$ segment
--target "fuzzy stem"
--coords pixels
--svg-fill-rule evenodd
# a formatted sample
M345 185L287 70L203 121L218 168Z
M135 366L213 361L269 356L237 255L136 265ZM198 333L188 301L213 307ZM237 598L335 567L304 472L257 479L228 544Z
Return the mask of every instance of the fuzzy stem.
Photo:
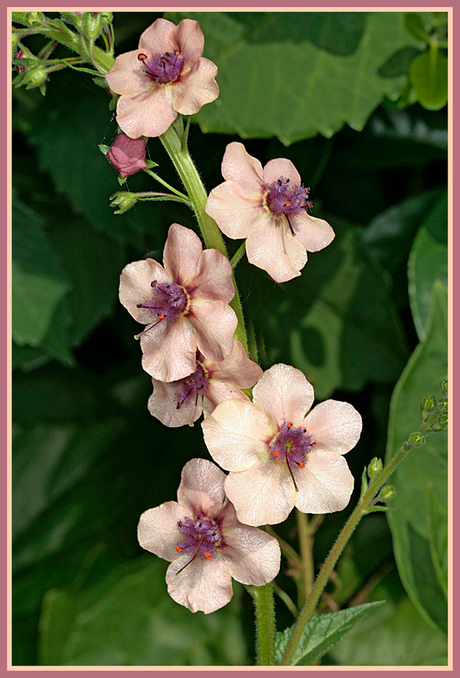
M171 126L160 138L160 139L172 162L189 196L206 248L215 248L228 258L228 256L222 235L216 223L205 211L205 207L207 199L207 194L198 172L188 151L184 138L188 131L188 127L184 130L181 118L175 127ZM233 275L233 281L235 289L235 296L230 304L237 316L238 324L234 337L241 342L247 354L248 352L248 345L241 302L235 280Z
M256 631L256 651L257 655L256 666L271 666L275 665L275 635L276 633L273 588L273 583L271 582L263 586L258 587L252 586L247 587L253 598L255 607Z

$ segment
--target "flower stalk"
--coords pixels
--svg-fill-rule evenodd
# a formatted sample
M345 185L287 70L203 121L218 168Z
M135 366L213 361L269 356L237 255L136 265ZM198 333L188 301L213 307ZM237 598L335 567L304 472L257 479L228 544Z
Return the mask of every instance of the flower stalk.
M275 623L275 615L273 589L273 583L272 582L258 587L248 586L247 588L252 596L255 607L256 629L256 666L271 666L275 665L275 636L276 632Z

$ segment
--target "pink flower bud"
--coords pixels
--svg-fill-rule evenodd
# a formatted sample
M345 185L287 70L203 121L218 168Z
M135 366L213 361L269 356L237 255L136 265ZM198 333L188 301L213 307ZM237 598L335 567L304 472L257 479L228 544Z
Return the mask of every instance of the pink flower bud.
M106 156L114 167L118 170L121 178L134 174L142 169L147 168L145 148L145 139L132 139L123 133L119 133Z

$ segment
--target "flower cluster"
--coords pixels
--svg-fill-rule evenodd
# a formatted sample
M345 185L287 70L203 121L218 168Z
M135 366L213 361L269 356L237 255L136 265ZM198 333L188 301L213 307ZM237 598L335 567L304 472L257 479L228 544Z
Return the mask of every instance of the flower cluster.
M175 223L170 226L161 264L150 258L128 264L120 274L119 301L144 328L139 334L143 368L152 378L153 392L148 401L149 412L169 428L194 424L203 413L202 430L210 455L228 474L209 461L194 458L184 466L177 498L141 514L137 536L142 547L171 562L165 578L172 598L192 611L213 612L227 603L232 595L231 579L258 587L271 581L280 569L280 548L277 540L257 527L283 522L294 507L305 513L325 513L342 510L348 503L355 483L344 457L358 442L362 425L360 414L350 404L329 399L313 408L313 387L298 369L280 363L263 372L234 337L239 320L230 305L235 294L231 263L219 250L203 248L200 238L191 230ZM309 253L321 250L332 242L335 233L326 221L311 216L310 193L290 159L270 160L265 166L247 153L241 142L228 144L221 167L225 181L210 192L205 209L228 238L245 238L248 261L266 271L278 284L299 276ZM107 156L123 178L145 167L145 140L139 137L162 135L181 113L189 115L218 96L215 65L202 57L204 37L196 21L184 20L177 26L160 18L141 35L139 49L120 56L106 78L111 89L121 95L117 107L117 121L122 130ZM252 398L244 391L252 388Z

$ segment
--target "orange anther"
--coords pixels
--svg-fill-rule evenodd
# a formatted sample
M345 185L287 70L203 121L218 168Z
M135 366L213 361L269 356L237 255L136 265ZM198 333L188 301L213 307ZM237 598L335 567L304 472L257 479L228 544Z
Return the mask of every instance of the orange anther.
M280 452L279 451L275 451L274 453L273 451L273 456L279 456Z
M306 467L304 466L306 465L302 462L299 462L299 466L302 468Z
M206 553L204 554L207 559L211 559L212 555L208 552L204 552Z
M287 200L289 201L286 201L285 206L287 206L285 207L290 206L291 202L292 201Z
M165 318L165 315L160 313L159 312L158 316L160 319L160 320Z
M181 547L177 546L175 550L178 552L181 552L183 549Z
M176 55L174 56L178 56L180 55L180 51L179 50L175 50L174 54Z
M293 424L290 422L288 422L287 425L288 428L291 428Z

